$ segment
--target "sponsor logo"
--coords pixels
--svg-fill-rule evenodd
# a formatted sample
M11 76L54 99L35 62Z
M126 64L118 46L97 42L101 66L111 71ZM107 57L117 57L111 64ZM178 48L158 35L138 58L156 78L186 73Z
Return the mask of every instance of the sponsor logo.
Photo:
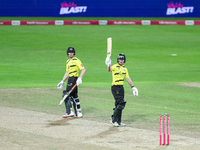
M172 2L167 4L168 6L167 10L166 15L175 15L180 14L193 13L194 8L195 7L191 6L184 7L184 5L180 3L174 3Z
M158 24L162 24L160 25L164 24L169 25L167 24L172 25L177 25L177 21L158 21Z
M185 20L185 25L194 25L194 20Z
M64 25L64 21L62 20L55 20L55 25Z
M82 13L86 12L87 8L87 6L76 6L78 5L73 2L66 3L68 2L65 2L61 3L60 15L68 14L75 13Z
M13 25L20 25L20 21L16 20L14 20L10 23Z
M134 21L114 21L113 24L118 25L136 25L136 22Z
M149 20L142 20L142 25L151 25L151 21Z
M89 21L72 21L72 25L90 25L92 23Z
M27 25L48 25L50 23L47 21L27 21Z
M99 25L107 25L107 22L109 21L105 20L99 20Z

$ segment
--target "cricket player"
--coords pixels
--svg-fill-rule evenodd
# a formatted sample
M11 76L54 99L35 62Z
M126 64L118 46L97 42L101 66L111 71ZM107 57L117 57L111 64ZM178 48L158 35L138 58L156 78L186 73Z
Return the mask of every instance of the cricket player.
M75 51L74 47L69 47L67 50L67 54L69 58L66 62L66 72L63 78L60 83L58 83L57 87L58 89L62 89L63 85L68 77L68 80L66 90L63 91L63 97L77 82L77 86L70 94L65 100L66 112L66 114L62 116L63 118L74 117L79 117L79 118L83 117L81 110L80 103L78 96L78 87L81 83L82 85L82 79L86 71L86 70L79 59L75 57ZM75 114L72 110L72 102L73 104ZM81 70L80 76L78 78L79 73L79 70Z
M109 72L112 72L112 76L113 80L111 88L112 93L115 100L115 106L113 115L111 116L112 118L110 122L112 123L114 127L125 126L127 125L122 123L121 122L122 111L125 107L126 101L124 101L124 86L123 88L124 83L124 79L125 77L128 83L131 87L135 96L138 96L138 90L135 86L134 88L131 78L129 76L127 68L123 65L126 61L126 59L125 55L121 53L121 54L118 55L117 60L117 64L113 64L115 65L111 66L111 61L110 57L107 57L105 61L105 65L106 64L108 68L107 68Z

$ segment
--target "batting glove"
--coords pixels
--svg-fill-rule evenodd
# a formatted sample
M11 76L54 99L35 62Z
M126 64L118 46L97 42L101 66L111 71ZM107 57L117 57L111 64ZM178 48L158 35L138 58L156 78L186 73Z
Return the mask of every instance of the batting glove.
M63 88L63 84L66 82L62 81L58 83L57 87L58 89L62 89Z
M78 78L76 82L77 84L77 86L81 84L82 84L82 78Z
M132 87L133 93L134 96L138 96L138 89L136 87Z
M107 67L111 66L111 61L110 57L106 57L105 63L107 66Z
M110 57L108 56L107 55L105 62L106 63L110 61Z

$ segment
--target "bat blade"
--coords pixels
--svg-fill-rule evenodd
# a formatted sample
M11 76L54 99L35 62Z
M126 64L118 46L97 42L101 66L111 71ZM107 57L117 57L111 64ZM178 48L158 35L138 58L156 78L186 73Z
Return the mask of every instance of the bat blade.
M59 107L69 95L68 92L62 99L59 104Z
M59 107L69 95L77 85L76 83L69 92L65 95L64 96L61 100L59 104Z
M111 56L112 46L112 38L110 37L111 38L107 38L107 57L110 57Z

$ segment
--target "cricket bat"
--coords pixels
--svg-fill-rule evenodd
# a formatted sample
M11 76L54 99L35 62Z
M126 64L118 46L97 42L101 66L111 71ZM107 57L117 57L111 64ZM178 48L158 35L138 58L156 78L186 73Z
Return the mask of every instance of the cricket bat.
M112 38L110 37L111 38L107 38L107 57L110 57L111 56L112 46Z
M69 92L65 95L64 96L60 102L59 105L60 106L69 95L77 85L77 83L76 83Z

